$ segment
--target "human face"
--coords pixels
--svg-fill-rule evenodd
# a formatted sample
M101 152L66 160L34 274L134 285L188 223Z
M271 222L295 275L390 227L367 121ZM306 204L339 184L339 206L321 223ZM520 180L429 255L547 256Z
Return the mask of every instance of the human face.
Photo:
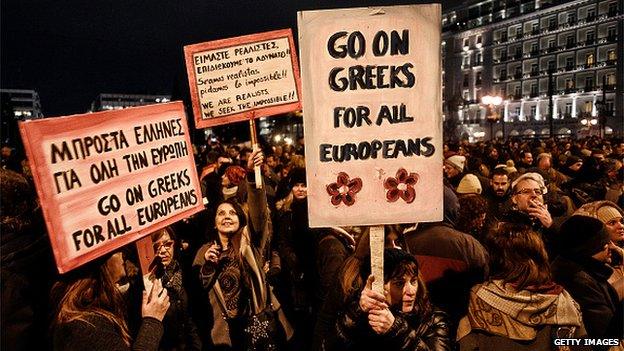
M444 165L444 172L446 175L448 179L450 179L456 176L460 173L456 168L446 163Z
M240 224L238 216L235 209L231 204L227 203L222 203L217 209L215 220L216 227L217 231L221 234L233 234L237 232Z
M522 159L525 164L531 165L533 162L533 158L532 153L528 152L526 153L524 153L523 158L524 159Z
M505 196L510 185L508 180L508 176L506 175L494 175L491 181L490 182L493 190L496 196L501 197Z
M495 149L492 149L490 153L490 157L494 159L497 159L499 156L498 150L494 148Z
M293 195L296 200L304 200L307 196L307 189L306 184L302 183L296 183L293 187L292 191Z
M623 217L621 216L605 223L605 227L611 241L616 243L620 243L624 242L624 228Z
M609 246L609 244L605 244L602 250L591 256L598 261L609 264L610 262L611 264L611 254Z
M396 307L400 306L403 313L407 313L412 311L414 307L416 295L418 290L418 281L417 276L406 274L401 277L396 277L392 279L383 286L386 293L386 299L390 305Z
M524 212L528 212L529 208L533 206L537 203L543 203L543 190L537 182L531 179L524 179L516 186L516 190L512 198L512 202L519 208L517 209Z
M166 231L157 241L153 243L154 252L161 260L162 264L166 267L172 262L175 242L171 239L169 234Z
M113 283L118 283L126 278L126 272L124 264L123 256L121 252L117 252L110 257L106 262L107 268L109 272L112 279Z
M271 168L275 168L277 165L277 161L275 157L276 156L268 156L267 159L267 165Z

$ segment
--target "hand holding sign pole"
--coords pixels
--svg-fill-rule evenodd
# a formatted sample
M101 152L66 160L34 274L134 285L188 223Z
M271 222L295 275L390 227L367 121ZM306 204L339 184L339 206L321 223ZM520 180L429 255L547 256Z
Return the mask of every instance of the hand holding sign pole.
M260 148L257 141L255 121L255 111L252 111L252 115L249 121L250 125L250 131L252 147L254 152ZM256 186L257 190L262 188L262 177L261 166L254 165L254 169Z
M308 182L309 223L311 227L352 226L370 226L371 266L377 288L383 293L383 268L384 224L426 222L442 220L442 139L440 43L440 4L376 7L298 12L298 18L304 111L306 163Z

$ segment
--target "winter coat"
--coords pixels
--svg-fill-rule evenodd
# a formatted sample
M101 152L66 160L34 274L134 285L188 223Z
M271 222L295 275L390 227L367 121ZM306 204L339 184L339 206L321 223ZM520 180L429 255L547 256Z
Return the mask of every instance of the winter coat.
M404 313L392 310L395 320L391 327L385 334L379 335L372 330L368 322L368 314L362 311L359 306L359 294L354 294L344 311L340 312L336 325L338 343L342 345L337 349L346 350L408 350L439 351L450 350L450 344L446 314L440 311L434 311L422 319L417 313Z
M161 322L151 317L143 318L138 334L131 346L126 345L121 335L113 323L104 317L96 314L86 314L83 320L75 320L60 325L55 328L53 336L53 350L80 350L99 351L122 350L158 350L158 345L163 333L163 327Z
M518 291L510 284L506 284L501 280L496 280L476 285L471 291L468 313L460 322L457 335L461 351L530 350L554 350L553 342L554 338L580 338L586 334L582 322L580 308L567 291L555 284L551 284L535 289L526 289Z
M607 281L613 271L609 266L591 258L571 258L560 256L551 264L554 280L563 286L580 305L585 327L590 338L624 338L624 313L622 304L618 299L617 292Z
M163 320L164 330L164 334L159 347L160 350L201 350L202 344L198 334L197 328L189 313L188 300L188 296L183 285L182 276L182 272L177 261L172 261L157 278L162 279L163 285L167 290L170 301L170 306Z
M248 183L248 223L246 227L241 229L243 232L240 245L240 254L242 265L241 283L246 285L247 291L246 296L249 300L249 314L257 314L269 308L276 312L279 323L282 327L288 340L292 335L293 331L282 310L280 304L267 283L264 270L265 259L262 253L266 251L272 232L270 217L268 211L264 189L256 189L254 183ZM227 317L224 296L218 281L220 270L216 269L206 262L204 256L211 243L207 243L198 250L192 266L199 270L201 285L207 293L211 311L210 339L213 344L228 348L233 346L230 336L230 329Z

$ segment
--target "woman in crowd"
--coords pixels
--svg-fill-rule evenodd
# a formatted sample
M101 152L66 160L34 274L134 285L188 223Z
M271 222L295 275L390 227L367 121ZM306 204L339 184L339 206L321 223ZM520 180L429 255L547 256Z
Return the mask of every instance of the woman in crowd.
M123 294L129 289L121 251L80 268L65 275L52 289L52 298L58 307L52 323L53 346L54 350L157 350L163 331L162 321L170 305L168 293L159 280L155 281L149 292L143 291L142 310L142 322L135 339L130 336L126 319L126 305Z
M210 342L216 349L235 350L276 350L292 335L292 331L280 308L279 304L266 281L264 266L267 258L263 255L270 239L271 225L264 189L256 189L252 170L248 174L248 216L240 205L233 199L223 201L217 207L215 219L216 230L213 234L212 241L202 246L195 257L194 266L198 268L202 287L207 292L211 311L210 330ZM248 160L247 170L262 164L263 156L260 151L254 151Z
M349 296L336 322L339 349L354 350L373 349L396 350L450 350L448 327L444 313L434 310L429 301L425 285L419 275L418 264L414 256L400 249L388 248L384 250L384 295L372 290L373 278L370 274L370 257L359 267L358 278L351 282L355 292ZM353 278L355 272L345 272L343 279ZM367 278L365 286L360 285Z
M589 338L613 338L624 339L624 305L615 288L609 283L609 279L613 275L611 247L613 245L602 222L596 218L580 215L573 215L562 224L560 233L561 239L561 248L560 255L552 264L553 275L556 281L565 287L579 304L581 308L584 323Z
M585 334L579 308L570 295L560 286L554 283L552 279L545 247L538 233L531 229L530 219L526 218L526 225L520 221L502 222L486 238L485 244L490 256L490 280L472 287L467 315L460 321L457 336L461 350L552 350L553 338L577 338Z
M155 256L155 265L152 278L161 280L163 287L167 290L170 300L171 305L167 312L163 321L164 329L164 334L160 343L160 350L201 350L202 344L198 334L197 329L189 313L188 304L188 296L184 286L182 269L177 257L178 247L178 243L173 231L168 227L155 232L151 235Z

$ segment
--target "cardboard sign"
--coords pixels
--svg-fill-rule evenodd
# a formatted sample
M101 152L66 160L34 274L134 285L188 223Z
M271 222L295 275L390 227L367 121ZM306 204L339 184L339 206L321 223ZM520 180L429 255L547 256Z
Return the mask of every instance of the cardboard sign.
M300 79L296 51L291 30L286 29L185 46L184 51L195 120L197 129L234 122L257 117L263 117L301 109L300 96Z
M392 224L442 220L442 141L440 35L440 4L298 12L304 104L304 120L310 227Z
M203 206L183 104L177 102L120 110L22 122L20 128L46 222L58 269L61 274L68 271L201 210Z

